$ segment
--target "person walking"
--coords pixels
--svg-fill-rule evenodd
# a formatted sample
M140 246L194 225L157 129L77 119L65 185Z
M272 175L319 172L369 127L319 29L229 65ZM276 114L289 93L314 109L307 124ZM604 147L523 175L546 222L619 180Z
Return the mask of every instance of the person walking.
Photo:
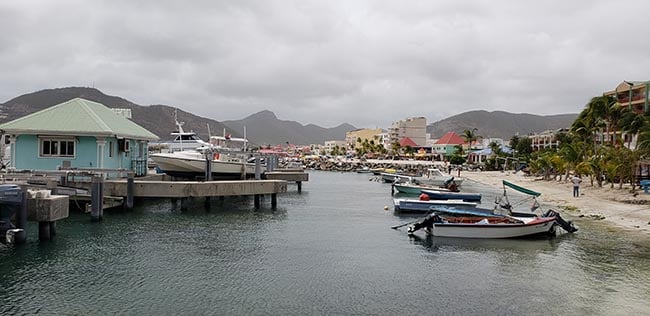
M579 197L579 190L580 184L582 181L580 177L576 174L573 174L575 175L571 178L571 182L573 183L573 197Z

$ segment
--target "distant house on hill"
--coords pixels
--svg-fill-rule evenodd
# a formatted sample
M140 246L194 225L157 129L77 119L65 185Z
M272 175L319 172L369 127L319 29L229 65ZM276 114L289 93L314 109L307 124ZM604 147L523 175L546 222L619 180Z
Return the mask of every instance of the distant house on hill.
M102 104L80 98L76 98L0 125L1 132L9 136L11 148L11 164L14 169L56 170L62 167L104 169L123 169L135 171L138 176L146 172L148 141L159 140L156 135Z
M457 134L453 132L448 132L437 141L433 146L432 151L445 157L453 154L456 150L456 145L464 145L465 141Z

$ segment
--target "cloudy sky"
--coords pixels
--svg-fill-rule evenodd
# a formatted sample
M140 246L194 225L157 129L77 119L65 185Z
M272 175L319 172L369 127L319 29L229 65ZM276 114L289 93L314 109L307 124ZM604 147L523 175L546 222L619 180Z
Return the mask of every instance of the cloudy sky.
M120 96L141 105L165 104L218 120L240 119L267 108L281 119L332 127L347 122L359 127L388 127L392 121L412 116L424 116L430 121L477 109L544 114L578 113L590 98L611 89L624 80L650 80L650 41L647 36L650 1L605 0L583 1L489 1L427 0L423 1L297 0L293 1L251 0L214 1L112 0L100 1L80 0L0 1L0 104L19 95L43 89L73 86L93 86L110 95Z

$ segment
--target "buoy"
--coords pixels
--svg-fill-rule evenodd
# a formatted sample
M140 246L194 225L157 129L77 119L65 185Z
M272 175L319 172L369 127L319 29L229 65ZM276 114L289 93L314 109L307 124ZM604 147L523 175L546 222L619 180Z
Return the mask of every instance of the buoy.
M384 206L384 210L388 211L386 210L388 210L388 206Z
M419 196L419 200L424 201L429 201L430 199L430 198L427 194L423 193Z

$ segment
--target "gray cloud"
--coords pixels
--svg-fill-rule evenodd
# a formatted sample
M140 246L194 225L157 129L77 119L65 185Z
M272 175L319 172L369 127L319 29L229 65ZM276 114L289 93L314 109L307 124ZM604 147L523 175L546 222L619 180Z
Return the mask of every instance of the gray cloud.
M0 101L41 89L68 86L95 86L107 94L118 95L140 104L166 104L219 120L239 119L263 109L274 111L279 118L330 127L346 122L362 127L387 127L392 121L411 116L424 116L433 121L466 111L480 109L541 114L578 113L590 98L614 87L623 80L648 80L650 42L644 40L645 14L650 11L650 4L645 1L548 1L533 3L522 1L221 1L85 1L77 0L37 1L27 0L0 2L0 37Z

